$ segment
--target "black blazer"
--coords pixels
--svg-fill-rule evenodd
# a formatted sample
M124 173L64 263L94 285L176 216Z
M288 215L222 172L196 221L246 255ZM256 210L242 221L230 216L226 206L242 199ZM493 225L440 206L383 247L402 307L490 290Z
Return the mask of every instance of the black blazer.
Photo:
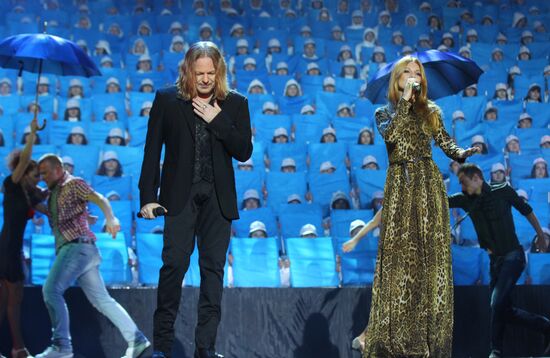
M149 203L159 203L168 210L167 215L175 216L182 211L189 197L193 177L195 134L195 117L191 100L184 100L178 95L176 86L157 91L150 113L139 186L141 207ZM250 118L247 98L231 90L224 101L217 101L222 110L206 127L210 132L215 187L222 214L229 220L238 219L238 213L232 157L242 162L248 160L252 153ZM165 153L162 174L160 174L160 157L163 144L165 145ZM156 196L160 185L160 197Z

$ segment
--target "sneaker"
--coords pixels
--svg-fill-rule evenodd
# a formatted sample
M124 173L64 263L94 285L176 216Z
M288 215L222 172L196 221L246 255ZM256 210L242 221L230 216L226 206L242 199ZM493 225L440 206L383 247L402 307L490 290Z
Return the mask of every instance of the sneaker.
M145 339L145 340L135 343L135 342L129 344L124 356L121 358L136 358L140 356L151 344L149 340Z
M45 351L35 356L35 358L73 358L73 354L72 350L67 349L63 349L54 345L48 347Z

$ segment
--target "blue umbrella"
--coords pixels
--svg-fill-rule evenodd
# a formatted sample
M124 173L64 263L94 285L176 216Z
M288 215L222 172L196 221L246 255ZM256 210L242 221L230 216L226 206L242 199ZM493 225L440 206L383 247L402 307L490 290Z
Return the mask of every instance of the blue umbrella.
M451 95L460 91L472 84L477 83L479 77L484 71L473 61L453 53L434 50L412 53L411 57L416 57L423 65L425 70L428 87L428 98L435 99ZM389 63L378 71L367 85L366 96L372 103L383 103L387 102L387 95L389 82L392 70L397 61Z
M34 73L38 73L36 85L36 92L35 103L38 103L38 86L42 72L65 76L80 76L87 77L96 76L101 76L101 73L95 64L79 46L72 42L60 37L43 33L36 33L34 34L21 34L8 37L0 42L0 67L18 69L20 75L23 70ZM34 118L37 119L37 108L35 105Z

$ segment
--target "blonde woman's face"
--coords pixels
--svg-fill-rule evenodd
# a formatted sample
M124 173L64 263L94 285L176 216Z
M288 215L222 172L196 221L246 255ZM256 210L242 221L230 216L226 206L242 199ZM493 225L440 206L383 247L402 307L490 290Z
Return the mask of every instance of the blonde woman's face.
M409 62L404 69L398 80L398 84L400 91L403 91L406 83L409 78L414 78L417 83L420 83L422 79L421 75L421 71L419 65L415 62Z

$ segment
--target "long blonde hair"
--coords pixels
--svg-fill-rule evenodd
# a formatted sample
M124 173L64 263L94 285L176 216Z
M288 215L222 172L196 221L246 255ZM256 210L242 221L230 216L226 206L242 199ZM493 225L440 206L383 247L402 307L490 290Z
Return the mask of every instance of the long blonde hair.
M440 108L427 98L427 81L424 68L418 58L407 55L402 58L395 64L391 74L388 91L388 100L395 108L402 94L399 88L399 79L408 64L412 62L416 63L419 66L421 75L421 82L420 80L421 92L415 95L415 101L413 105L413 109L420 117L424 119L423 128L427 127L431 133L432 132L436 131L440 124Z
M185 57L179 69L179 76L176 81L176 85L179 94L184 100L189 100L197 96L196 79L194 68L196 61L200 58L209 57L212 61L216 72L215 75L214 98L221 100L225 99L229 90L227 82L227 68L226 63L219 49L213 42L207 41L201 41L193 44L186 53Z

